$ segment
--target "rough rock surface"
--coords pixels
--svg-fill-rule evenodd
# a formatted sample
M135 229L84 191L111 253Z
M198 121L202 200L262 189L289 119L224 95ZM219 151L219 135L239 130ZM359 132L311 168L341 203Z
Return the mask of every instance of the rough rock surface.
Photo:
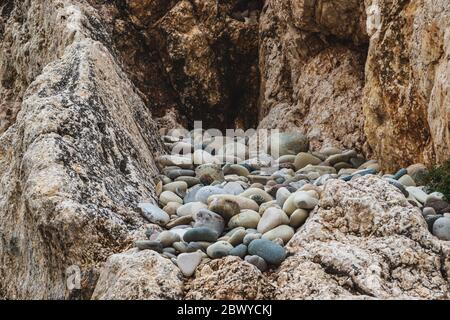
M214 260L197 270L195 279L188 283L186 289L187 290L186 299L207 299L230 300L244 300L271 299L275 288L256 267L248 263L237 257L228 257L218 260Z
M138 251L138 249L133 249L126 252L110 256L102 269L94 292L92 296L92 300L169 300L180 299L183 295L183 286L182 275L178 267L170 261L154 251L148 250Z
M364 71L365 55L368 39L364 26L365 17L364 4L360 1L339 0L334 2L297 0L293 1L270 0L265 3L260 22L260 46L259 59L261 74L259 128L273 128L297 130L307 135L310 139L312 147L316 149L330 145L349 148L355 148L369 155L369 147L365 144L364 127L364 117L362 111L362 90L364 86Z
M7 24L2 26L13 42L1 42L10 49L2 51L1 66L8 66L10 56L17 59L12 65L21 78L11 82L11 92L15 92L18 104L10 104L14 110L21 109L16 117L7 117L2 123L9 129L0 135L0 296L7 298L89 298L96 278L95 266L113 253L125 249L133 238L133 233L143 227L145 221L134 208L139 201L153 199L155 186L151 177L157 170L152 158L162 150L155 124L148 109L118 63L114 51L108 46L107 35L95 10L83 2L79 5L70 1L15 1ZM74 264L82 270L80 290L69 291L66 285L66 269ZM26 33L28 24L31 37L20 37L22 31ZM22 25L18 26L15 19L22 19ZM42 71L37 77L40 64Z
M410 205L400 191L386 182L374 176L355 179L348 183L338 180L333 180L327 183L317 211L290 241L287 247L292 255L280 267L273 276L279 289L275 297L279 299L349 298L364 299L371 298L384 299L388 298L411 299L448 299L450 287L450 243L439 240L428 232L426 223L418 209Z
M408 1L396 0L392 1L373 0L365 2L370 5L374 20L378 17L379 22L371 32L370 44L366 69L366 83L364 95L365 132L375 154L385 168L393 170L400 166L420 162L427 164L446 161L450 153L450 88L448 84L450 79L450 8L448 0L428 1L418 0Z

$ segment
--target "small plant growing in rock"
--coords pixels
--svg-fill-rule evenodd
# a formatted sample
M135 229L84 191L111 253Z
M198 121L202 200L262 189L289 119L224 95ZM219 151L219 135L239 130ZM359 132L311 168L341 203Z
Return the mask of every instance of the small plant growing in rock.
M436 191L444 194L446 201L450 201L450 157L445 163L441 165L437 165L433 167L425 174L421 178L421 184L425 185L430 191Z

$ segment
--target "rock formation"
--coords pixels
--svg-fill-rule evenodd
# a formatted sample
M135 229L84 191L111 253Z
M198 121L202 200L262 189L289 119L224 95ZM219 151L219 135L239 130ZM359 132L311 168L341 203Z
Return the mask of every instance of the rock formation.
M449 155L450 64L449 60L450 0L335 0L113 0L4 0L0 5L0 280L0 298L100 299L129 298L232 298L243 299L280 298L449 298L449 245L431 235L421 215L395 188L374 176L349 181L329 181L314 214L288 244L291 255L280 266L265 274L245 261L229 257L201 265L192 280L185 281L171 262L149 251L128 250L134 240L142 238L147 223L137 208L139 201L156 202L158 169L154 160L167 151L157 129L191 128L194 120L204 120L203 126L219 128L276 128L303 133L309 138L311 151L330 146L355 150L367 157L379 158L382 169L389 172L419 162L429 165L445 161ZM68 289L69 272L79 269L80 288Z

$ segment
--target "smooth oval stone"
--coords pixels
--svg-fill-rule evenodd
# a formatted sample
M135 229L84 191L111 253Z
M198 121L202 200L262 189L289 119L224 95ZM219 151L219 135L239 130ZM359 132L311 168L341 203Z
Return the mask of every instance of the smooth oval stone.
M217 232L209 228L205 227L197 227L199 228L194 228L189 230L184 234L183 239L186 242L195 242L199 241L214 242L217 240L218 236Z
M329 174L336 174L337 172L335 168L334 167L319 165L307 165L307 166L297 171L296 174L300 174L317 173L320 175Z
M170 218L168 214L157 206L153 204L149 203L139 203L138 206L143 217L152 223L154 223L163 226L167 224L169 222Z
M412 187L407 187L406 189L411 196L412 196L418 201L422 204L425 203L428 195L419 187L414 187L410 186Z
M338 163L341 162L347 163L352 158L357 156L357 154L354 150L350 150L340 154L337 154L329 156L326 160L326 162L333 166Z
M436 215L436 210L435 212L434 208L430 207L425 207L422 209L422 213L424 217L432 215Z
M243 240L243 244L248 246L253 240L259 239L263 236L261 235L263 234L255 232L257 233L247 233Z
M159 198L159 202L164 206L165 206L170 202L176 202L182 204L183 204L183 199L174 193L170 191L163 191L160 196Z
M275 208L268 208L264 213L259 222L257 228L258 232L263 234L272 229L280 225L289 223L289 218L283 210Z
M163 167L172 166L176 166L185 169L191 169L193 166L192 159L187 157L183 157L170 155L164 155L156 158L156 162Z
M377 164L377 161L375 160L368 160L368 161L362 164L358 169L367 169L372 165Z
M206 227L211 229L215 231L218 235L222 234L223 231L225 226L225 222L223 218L218 214L209 210L205 209L201 209L194 215L195 225L194 223L194 228L201 227Z
M197 191L196 200L197 201L207 204L208 202L208 198L213 195L222 195L227 193L221 188L214 186L206 186Z
M259 183L254 183L250 185L250 188L257 188L263 190L264 190L264 185L263 185Z
M351 164L346 162L339 162L333 165L333 166L338 172L343 169L348 169L353 168Z
M224 191L228 194L234 195L238 195L245 191L244 190L244 189L240 183L236 182L228 182L223 188Z
M175 179L176 183L177 182L181 181L186 183L189 188L198 184L200 184L200 180L198 178L190 176L180 176Z
M228 241L233 247L238 245L242 243L244 238L246 235L246 231L244 230L238 230L230 237Z
M443 217L436 220L433 225L433 234L441 240L450 241L450 219L446 217Z
M320 153L328 157L333 155L340 154L342 153L341 149L334 147L323 147L320 151Z
M202 254L198 252L195 252L191 253L183 253L177 256L177 264L184 276L188 277L192 276L195 272L196 269L201 262L202 258Z
M318 165L322 162L321 159L320 159L309 153L302 152L296 155L294 163L296 171L302 169L308 165Z
M404 168L401 169L395 173L395 174L392 178L396 180L400 179L400 178L408 173L408 171Z
M175 248L171 247L166 247L163 249L163 253L169 253L173 255L176 255L177 252Z
M279 133L272 134L268 143L270 150L272 156L280 155L278 156L291 155L296 155L301 152L306 152L309 148L309 142L308 138L304 135L300 133L296 132L283 132Z
M298 228L303 225L309 216L309 212L307 210L303 209L297 209L291 214L289 224L291 226L294 228Z
M215 181L224 181L224 176L222 170L221 165L215 164L205 164L198 166L195 171L195 174L197 178L199 178L200 182L208 185Z
M256 255L247 255L249 256L245 256L245 261L253 265L258 268L261 272L265 272L268 268L268 266L265 260L262 258Z
M221 258L229 255L231 250L233 249L233 247L229 242L223 241L219 241L207 247L207 253L210 258L215 259Z
M433 208L436 212L438 214L442 214L450 212L450 206L447 201L436 199L430 198L432 199L427 199L427 201L425 203L425 207L429 207Z
M258 211L260 214L261 215L269 208L273 207L276 208L281 209L281 207L277 204L276 200L272 200L274 201L267 202L262 204L261 205Z
M262 237L263 239L274 240L278 238L282 239L285 244L294 236L294 229L291 227L287 225L281 225L271 230L264 233Z
M190 242L187 247L187 251L188 253L201 251L205 250L205 247L204 242ZM211 244L210 242L206 242L206 247L207 247Z
M233 216L238 214L240 210L239 204L235 201L229 199L219 198L214 198L209 204L208 209L220 215L226 221L230 220Z
M255 211L251 210L243 210L238 214L232 217L228 223L228 227L231 228L241 227L248 228L256 228L261 217L259 213Z
M286 253L285 249L281 246L272 242L272 241L265 239L256 239L251 242L248 247L248 252L252 255L256 255L264 259L267 263L275 265L279 265L286 257Z
M359 168L362 164L366 162L366 161L363 157L359 157L358 155L358 157L354 157L349 160L349 162L353 167L354 168Z
M186 244L182 242L176 242L172 244L172 247L178 251L176 252L180 252L183 253L187 252L187 244Z
M140 250L152 250L160 253L162 252L163 248L162 244L158 241L146 240L139 240L135 242L135 246Z
M188 189L187 193L183 200L185 204L192 202L196 202L196 196L199 190L203 188L203 185L198 184Z
M386 181L387 181L392 185L394 186L401 191L406 198L410 197L409 196L409 192L406 189L401 183L396 180L389 178L387 178Z
M246 177L249 179L250 183L259 183L265 185L267 184L270 179L270 176L267 176L257 175L252 174Z
M230 256L237 256L243 259L244 259L245 255L246 257L247 251L247 246L243 244L241 244L232 249L229 253Z
M282 187L278 189L276 193L276 201L279 206L282 207L291 194L291 193L287 188L283 187Z
M415 181L421 181L421 179L428 173L428 169L425 165L418 163L419 164L414 164L408 167L407 170L408 175L410 175L414 180Z
M280 157L279 157L277 161L278 164L290 163L294 163L296 158L296 156L294 155L285 155Z
M183 197L185 196L188 186L186 182L182 181L176 181L167 184L163 186L163 191L170 191L174 193Z
M174 169L167 172L167 176L171 179L174 180L179 177L182 176L195 176L195 172L193 170L181 169Z
M164 205L163 211L170 215L168 216L176 215L177 209L182 206L180 203L176 202L169 202L165 207Z
M176 255L169 252L163 252L161 255L166 258L169 259L173 260L172 261L172 262L176 261Z
M235 164L226 164L223 168L223 174L226 175L230 175L235 174L235 175L247 177L250 173L248 169L245 167L241 165Z
M298 191L295 195L293 201L296 207L300 209L305 209L310 210L315 208L318 204L318 199L310 195L309 192Z
M273 200L273 198L266 192L265 191L258 188L249 188L239 195L243 197L250 198L255 195L260 197L263 201L264 202L268 202Z
M432 193L428 195L426 201L430 201L434 199L435 200L442 200L444 199L444 195L442 193L438 192L432 192Z
M207 205L201 202L191 202L180 206L177 210L177 215L181 217L184 216L190 216L194 217L194 215L198 213L201 209L206 209L207 207Z
M182 216L175 219L166 224L166 227L169 229L182 225L186 225L190 224L193 220L193 217L190 215L185 215L187 216Z
M415 187L416 185L415 181L408 175L406 174L399 179L398 180L400 183L406 187Z
M225 236L230 237L236 232L241 231L241 230L245 231L245 228L241 227L236 227L238 228L235 228L229 231L225 234ZM228 242L228 239L227 240Z
M177 234L170 231L163 231L158 235L157 240L157 242L158 240L165 249L165 247L169 247L175 242L181 241L180 240L180 236Z
M216 199L223 199L230 200L236 202L239 206L240 210L250 209L251 210L257 211L259 210L259 206L256 202L251 199L246 198L241 196L227 195L213 195L208 198L207 202L210 203Z

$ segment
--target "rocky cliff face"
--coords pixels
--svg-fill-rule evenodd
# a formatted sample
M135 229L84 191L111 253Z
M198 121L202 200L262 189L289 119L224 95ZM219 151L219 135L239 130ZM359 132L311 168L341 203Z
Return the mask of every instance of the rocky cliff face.
M290 243L292 256L268 277L246 262L228 258L201 267L192 281L185 282L171 264L153 256L124 251L145 229L145 221L136 210L137 202L155 198L155 156L165 152L157 130L161 128L190 127L193 120L203 120L205 126L222 128L278 128L306 133L314 150L327 146L351 148L380 160L384 169L391 170L416 162L428 164L445 161L449 154L450 7L448 0L365 0L288 0L113 0L5 0L0 5L0 279L0 298L90 298L99 279L93 298L325 298L448 297L449 268L448 245L431 238L413 209L380 181L358 182L348 185L330 184L322 206ZM81 290L67 290L67 269L74 265L81 267ZM136 278L146 283L143 288L128 282ZM242 279L234 296L226 288L235 286ZM155 277L148 280L142 270L152 271ZM140 266L133 276L126 272ZM233 279L225 283L224 275Z

